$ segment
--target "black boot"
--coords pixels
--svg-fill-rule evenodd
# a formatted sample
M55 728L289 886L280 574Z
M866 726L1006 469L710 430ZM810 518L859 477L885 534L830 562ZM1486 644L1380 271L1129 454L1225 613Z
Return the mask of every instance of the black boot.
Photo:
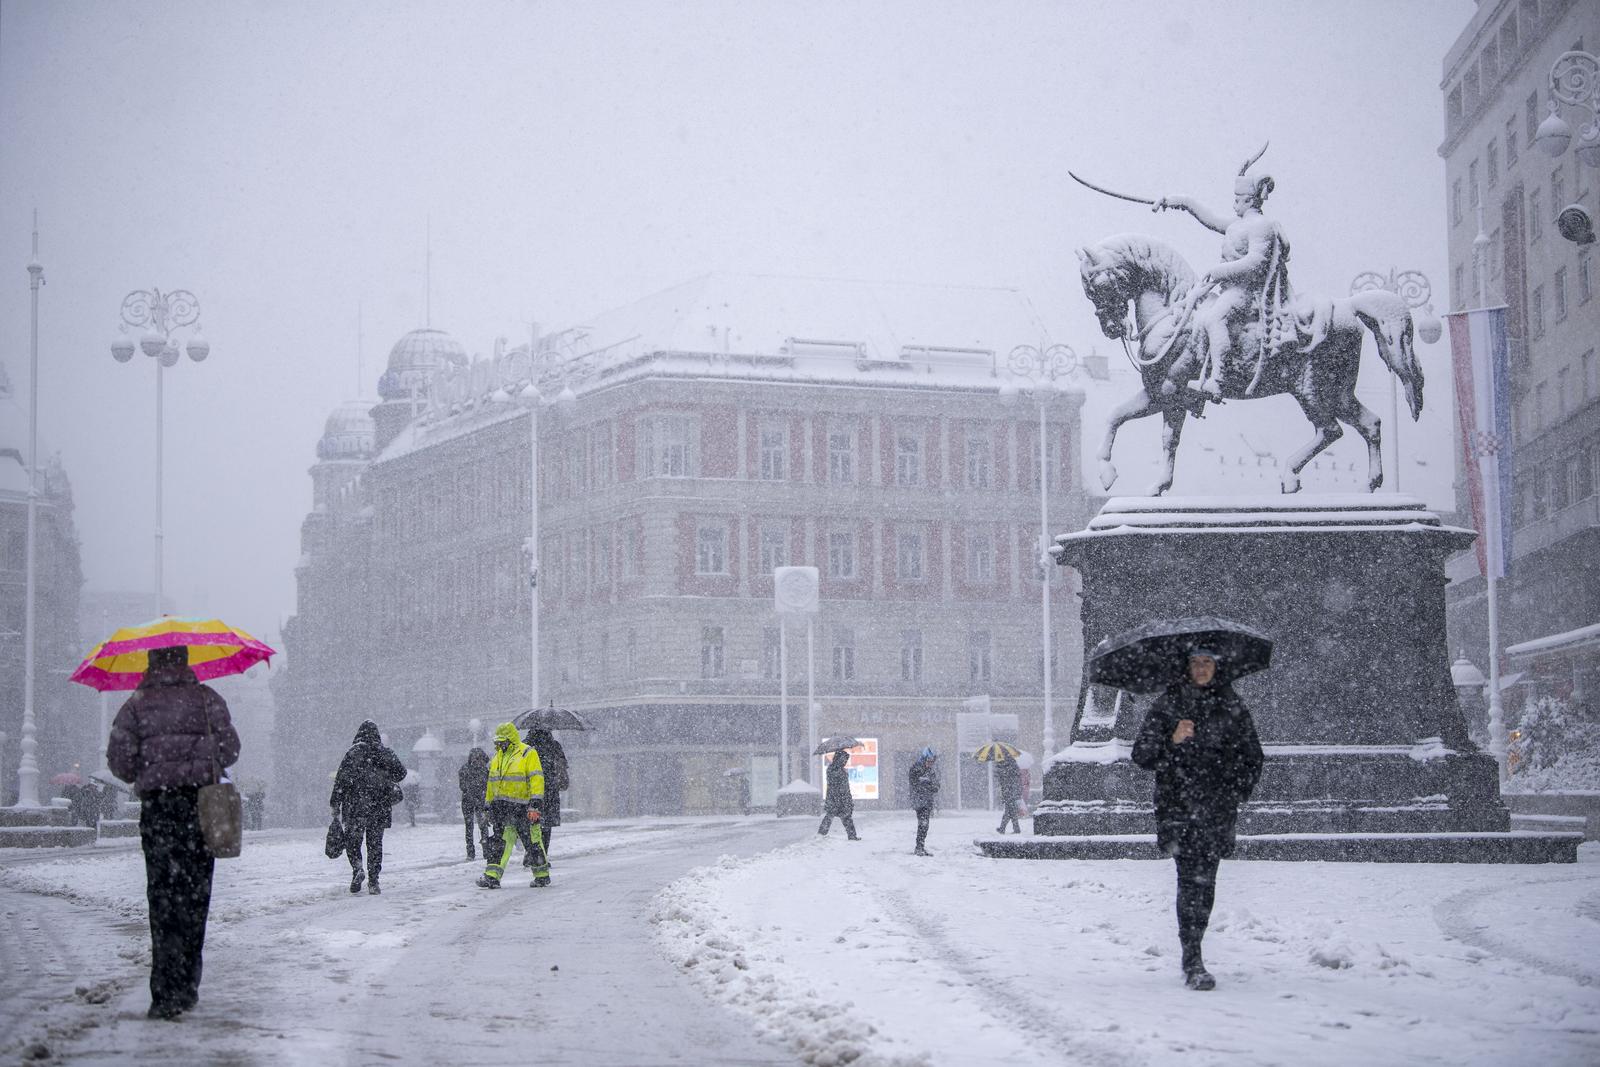
M353 894L359 893L365 879L364 873L358 870L353 872L349 891Z
M1199 940L1185 941L1183 946L1182 965L1186 986L1192 990L1207 991L1215 988L1215 979L1204 966Z

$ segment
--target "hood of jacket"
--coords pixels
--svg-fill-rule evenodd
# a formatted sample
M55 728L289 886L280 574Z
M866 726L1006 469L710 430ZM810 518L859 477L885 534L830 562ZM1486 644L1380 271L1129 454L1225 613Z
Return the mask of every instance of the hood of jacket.
M494 739L497 744L502 740L510 742L513 748L522 746L521 736L515 725L509 721L498 725L495 731Z
M371 720L364 720L357 729L354 739L354 743L364 743L376 746L380 746L382 742L378 726Z
M482 767L487 767L490 761L487 753L481 748L475 747L469 751L466 762L469 766Z

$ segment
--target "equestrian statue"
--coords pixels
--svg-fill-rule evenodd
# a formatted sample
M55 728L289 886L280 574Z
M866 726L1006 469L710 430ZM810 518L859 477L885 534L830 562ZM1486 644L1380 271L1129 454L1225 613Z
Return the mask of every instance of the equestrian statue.
M1364 331L1372 333L1384 364L1399 378L1413 420L1421 414L1424 378L1414 354L1412 313L1401 295L1377 289L1330 301L1293 292L1288 277L1289 245L1280 226L1261 211L1275 184L1269 175L1247 173L1266 150L1265 146L1241 167L1235 183L1232 220L1183 196L1151 200L1113 192L1072 174L1073 179L1098 192L1165 210L1182 210L1224 237L1220 261L1198 277L1174 248L1147 236L1123 234L1077 250L1083 287L1106 337L1121 341L1142 379L1142 389L1112 412L1099 454L1101 485L1109 490L1118 477L1111 455L1118 430L1126 422L1159 413L1163 417L1164 473L1150 493L1159 496L1171 488L1182 427L1187 416L1202 417L1207 404L1288 394L1297 401L1316 432L1310 441L1291 456L1280 481L1283 493L1297 492L1304 466L1352 427L1368 445L1369 491L1382 485L1381 421L1354 395Z

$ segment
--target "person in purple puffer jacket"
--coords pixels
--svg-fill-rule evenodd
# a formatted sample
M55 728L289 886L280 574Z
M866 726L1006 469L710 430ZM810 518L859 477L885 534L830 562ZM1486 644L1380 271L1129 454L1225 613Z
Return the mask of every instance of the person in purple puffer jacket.
M150 1018L173 1020L196 1004L202 969L202 956L215 860L206 848L198 817L198 789L216 781L216 769L234 764L240 756L240 741L223 698L195 678L184 646L150 650L148 668L139 686L115 716L106 754L108 768L120 779L132 784L141 801L140 836L146 864L148 909L152 949Z

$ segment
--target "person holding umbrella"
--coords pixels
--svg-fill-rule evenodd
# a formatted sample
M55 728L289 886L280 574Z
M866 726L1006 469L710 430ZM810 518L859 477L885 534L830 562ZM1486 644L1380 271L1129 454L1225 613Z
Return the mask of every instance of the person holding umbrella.
M1022 806L1023 795L1022 772L1016 757L1008 757L997 762L994 771L996 784L999 788L1002 808L1002 817L997 833L1004 835L1008 822L1013 826L1013 833L1020 834L1020 821L1019 816Z
M860 841L853 819L853 797L851 792L848 772L849 752L847 748L841 747L835 750L832 759L828 761L825 778L826 787L823 816L818 831L819 836L827 836L833 817L839 817L847 832L847 840Z
M1176 909L1185 981L1190 990L1211 990L1216 982L1203 963L1201 944L1212 911L1219 860L1233 853L1238 809L1249 798L1260 777L1265 759L1250 711L1230 686L1239 670L1225 671L1229 661L1212 646L1194 647L1186 656L1183 678L1172 681L1147 711L1132 751L1133 763L1155 773L1154 807L1159 850L1175 859L1177 879Z
M542 803L539 831L547 864L553 829L561 824L560 809L562 792L570 787L568 762L563 747L547 726L535 725L527 729L524 742L536 752L545 774L545 791ZM531 852L525 855L524 866L533 866L533 856Z

